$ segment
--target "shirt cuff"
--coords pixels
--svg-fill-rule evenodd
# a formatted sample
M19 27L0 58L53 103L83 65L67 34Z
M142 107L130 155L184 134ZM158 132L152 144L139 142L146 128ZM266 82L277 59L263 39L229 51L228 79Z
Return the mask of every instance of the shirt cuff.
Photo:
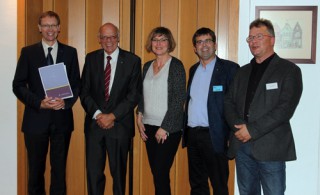
M101 113L103 113L99 110L97 110L94 114L92 119L96 119L96 116Z

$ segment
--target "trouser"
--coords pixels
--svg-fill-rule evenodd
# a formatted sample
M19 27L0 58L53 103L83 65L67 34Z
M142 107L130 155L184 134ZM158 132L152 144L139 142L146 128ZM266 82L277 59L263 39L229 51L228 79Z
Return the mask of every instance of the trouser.
M45 195L45 182L44 175L46 167L46 160L49 144L50 146L50 154L51 176L50 191L50 195L66 195L66 183L65 179L66 175L66 164L68 151L71 135L71 131L65 132L58 132L55 128L51 128L48 133L40 134L24 133L25 143L27 151L28 161L28 195Z
M164 143L157 143L155 136L156 133L159 128L158 126L145 125L146 130L145 132L148 137L146 144L147 153L149 162L153 176L155 189L155 195L171 195L170 182L170 170L181 139L181 132L171 133L167 138Z

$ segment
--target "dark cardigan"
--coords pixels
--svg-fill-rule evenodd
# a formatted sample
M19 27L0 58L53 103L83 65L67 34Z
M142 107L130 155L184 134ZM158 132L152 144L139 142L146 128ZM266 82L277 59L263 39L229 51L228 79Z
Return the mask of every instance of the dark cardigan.
M181 131L183 127L183 115L184 109L183 109L186 97L186 76L184 67L182 63L178 58L172 57L169 69L168 82L168 109L161 124L161 128L170 133ZM142 75L142 79L144 80L146 74L149 68L154 60L151 60L144 64ZM143 113L144 109L144 104L143 91L142 96L138 105L137 112Z

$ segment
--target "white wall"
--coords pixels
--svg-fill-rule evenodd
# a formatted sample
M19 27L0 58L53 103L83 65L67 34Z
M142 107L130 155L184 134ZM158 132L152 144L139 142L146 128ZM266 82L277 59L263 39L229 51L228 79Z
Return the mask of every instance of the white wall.
M0 98L0 106L1 110L0 115L0 129L1 133L0 140L0 195L13 195L17 194L17 122L17 112L16 99L12 92L12 82L17 61L17 4L16 0L1 0L0 3L0 54Z
M298 64L302 71L304 87L302 97L294 116L291 121L297 152L297 161L287 162L287 182L286 195L320 195L320 191L319 187L320 183L319 179L320 175L320 156L319 152L320 146L320 136L319 132L320 118L319 116L320 112L319 105L320 99L319 95L320 89L320 60L319 62L320 56L320 32L319 28L320 24L319 9L318 7L318 19L317 41L316 64ZM320 0L280 0L240 0L239 34L239 59L238 61L241 66L249 62L252 57L245 40L248 35L250 22L255 19L255 6L320 6Z

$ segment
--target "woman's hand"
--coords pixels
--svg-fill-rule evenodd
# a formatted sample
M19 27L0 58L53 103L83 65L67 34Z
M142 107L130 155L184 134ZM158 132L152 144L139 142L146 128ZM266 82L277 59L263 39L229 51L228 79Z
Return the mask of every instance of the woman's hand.
M166 140L168 136L166 131L164 129L160 128L159 128L155 135L155 137L158 143L162 143L163 144L165 140Z
M145 127L143 123L142 122L143 115L140 113L139 113L136 118L136 122L139 130L140 136L144 142L145 141L148 139L148 138L146 134L145 133Z

